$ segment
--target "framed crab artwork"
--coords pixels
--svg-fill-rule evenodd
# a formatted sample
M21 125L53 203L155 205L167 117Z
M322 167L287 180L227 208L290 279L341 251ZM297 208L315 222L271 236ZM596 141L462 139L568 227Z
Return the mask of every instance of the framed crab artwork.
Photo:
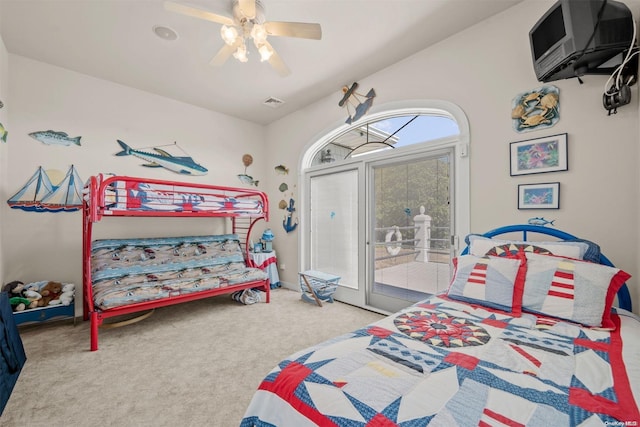
M559 98L559 90L556 86L550 85L546 85L520 94L513 98L511 109L511 116L514 130L519 133L548 128L554 126L559 120L560 105Z

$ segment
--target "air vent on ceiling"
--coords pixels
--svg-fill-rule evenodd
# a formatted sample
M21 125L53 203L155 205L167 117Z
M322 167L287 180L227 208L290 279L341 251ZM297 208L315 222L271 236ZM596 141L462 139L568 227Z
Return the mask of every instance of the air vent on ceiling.
M280 99L273 97L269 97L262 103L265 105L271 108L277 108L284 104L284 101Z

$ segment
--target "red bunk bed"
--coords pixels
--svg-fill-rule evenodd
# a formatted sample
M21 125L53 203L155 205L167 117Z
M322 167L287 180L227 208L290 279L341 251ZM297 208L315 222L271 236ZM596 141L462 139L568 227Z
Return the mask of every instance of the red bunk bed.
M268 197L258 190L122 176L105 176L101 174L90 178L83 190L83 318L91 322L91 351L98 350L98 329L105 319L250 288L258 288L266 293L266 302L269 302L270 286L268 276L253 264L249 255L249 241L252 229L259 220L268 221ZM93 225L106 217L223 217L231 219L232 234L219 235L92 240Z

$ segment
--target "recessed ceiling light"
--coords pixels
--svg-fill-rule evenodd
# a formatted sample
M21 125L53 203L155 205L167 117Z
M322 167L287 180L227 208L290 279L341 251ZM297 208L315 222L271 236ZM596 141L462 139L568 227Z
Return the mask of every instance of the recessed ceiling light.
M172 41L177 39L178 38L178 34L172 29L168 27L158 25L153 27L153 32L159 37L165 40Z

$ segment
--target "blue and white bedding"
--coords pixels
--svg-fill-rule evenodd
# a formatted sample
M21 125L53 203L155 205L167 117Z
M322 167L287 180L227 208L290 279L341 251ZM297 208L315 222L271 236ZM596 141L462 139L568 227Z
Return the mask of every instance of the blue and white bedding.
M216 189L190 188L184 184L179 186L175 183L171 184L165 184L138 182L133 182L122 180L113 181L111 186L105 190L106 208L112 210L173 212L194 211L205 211L226 214L260 215L264 212L263 202L259 199L246 197L236 197L223 194L224 191Z
M237 234L175 237L161 238L110 239L92 241L91 254L91 271L94 302L97 307L104 309L233 285L267 279L267 274L260 269L247 267Z
M640 421L640 318L622 309L615 309L611 317L616 329L612 331L590 328L556 318L526 313L516 316L484 306L452 300L443 295L432 297L361 329L291 355L277 365L260 384L241 423L241 427L258 426L298 427L313 426L482 426L497 425L520 426L636 426Z

